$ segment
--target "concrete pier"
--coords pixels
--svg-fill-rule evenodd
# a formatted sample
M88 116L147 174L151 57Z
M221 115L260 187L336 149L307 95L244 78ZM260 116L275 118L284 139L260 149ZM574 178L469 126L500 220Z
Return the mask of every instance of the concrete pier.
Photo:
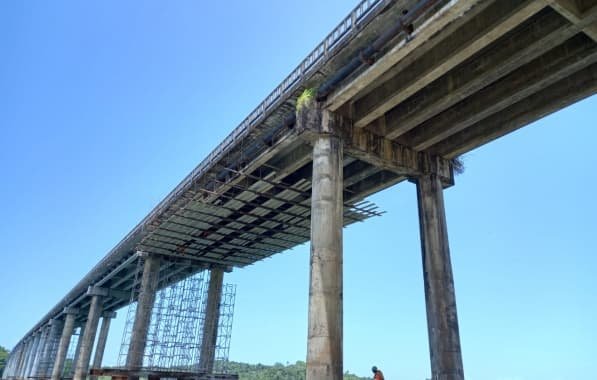
M146 255L144 264L140 290L130 343L127 358L126 367L130 370L135 370L141 368L143 364L143 357L146 344L149 325L159 279L160 257L155 255Z
M223 278L224 271L220 268L212 268L210 271L210 279L208 291L205 320L202 339L200 358L199 369L208 373L212 373L214 364L218 325L222 292Z
M32 337L29 338L29 339L25 341L22 354L21 355L15 371L15 376L18 378L24 378L24 371L27 360L27 359L32 341Z
M39 371L40 365L43 359L43 355L45 351L47 346L50 327L49 324L41 328L40 335L40 340L35 355L33 363L30 374L30 376L35 377L39 377Z
M112 319L116 317L116 312L104 312L102 315L102 322L95 351L94 356L92 368L100 368L102 362L106 344L110 326Z
M105 289L94 287L90 287L87 294L91 296L91 302L84 332L81 337L79 346L78 357L75 365L74 380L82 380L87 377L91 355L102 310L103 304L103 299L108 293L107 289Z
M446 219L444 205L442 183L436 174L424 175L417 179L417 189L424 276L424 282L429 341L432 375L433 380L464 380L455 295L448 240Z
M79 312L79 309L70 308L66 308L63 313L66 315L59 343L53 368L52 373L51 380L60 380L62 374L70 340L73 333L74 327L75 318Z
M313 144L313 167L311 213L311 241L308 328L307 365L306 380L343 380L343 283L342 268L343 184L343 149L341 139L334 134L333 115L326 111L321 114L321 128L315 136ZM312 129L319 129L316 125Z
M32 370L41 337L41 330L35 333L33 338L33 342L29 350L27 357L27 361L24 370L23 377L26 378L32 375Z

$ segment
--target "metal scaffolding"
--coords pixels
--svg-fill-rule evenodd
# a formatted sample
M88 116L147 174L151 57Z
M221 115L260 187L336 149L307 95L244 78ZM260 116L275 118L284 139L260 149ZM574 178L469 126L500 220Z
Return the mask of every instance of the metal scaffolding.
M75 359L77 351L79 341L81 337L83 331L83 327L77 327L71 337L64 365L63 371L62 378L72 378L74 373L75 365Z
M236 291L236 285L232 284L224 284L222 290L222 296L220 304L220 313L218 327L217 339L215 351L214 373L228 373L228 361L230 346L232 325L233 321L234 310Z
M143 360L143 369L154 371L184 371L202 373L206 371L199 367L202 340L206 311L207 299L210 277L210 272L205 270L188 277L158 291L153 308ZM226 373L230 343L236 287L235 285L225 284L222 290L215 357L214 373ZM118 361L118 367L125 367L127 354L132 332L137 304L133 301L128 309ZM138 286L134 286L132 297L135 298ZM136 282L140 281L140 274L138 274ZM141 262L138 272L142 270Z

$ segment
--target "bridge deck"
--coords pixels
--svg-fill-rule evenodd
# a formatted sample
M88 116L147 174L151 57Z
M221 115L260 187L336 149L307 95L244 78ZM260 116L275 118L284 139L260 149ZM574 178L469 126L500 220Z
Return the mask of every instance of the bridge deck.
M465 153L597 91L597 1L581 0L470 0L450 1L427 1L428 7L414 22L414 32L406 40L404 32L383 46L373 62L365 63L340 84L325 100L326 107L353 120L354 128L418 151L423 151L449 158ZM311 147L295 131L290 116L294 115L296 99L303 89L324 83L358 52L419 2L378 0L362 2L221 145L202 163L47 314L34 329L60 313L67 304L87 308L84 295L88 285L99 285L126 291L130 289L136 268L136 250L167 255L171 259L161 270L161 287L213 264L243 267L309 240L311 160ZM403 174L366 160L361 156L347 153L344 161L345 225L381 214L374 205L362 201L369 195L407 179ZM105 309L117 309L131 300L115 298Z

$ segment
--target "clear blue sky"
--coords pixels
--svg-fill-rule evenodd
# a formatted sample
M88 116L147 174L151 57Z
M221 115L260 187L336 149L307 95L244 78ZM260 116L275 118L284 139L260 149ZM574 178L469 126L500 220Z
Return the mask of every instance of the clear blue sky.
M11 347L269 93L357 2L353 1L250 2L246 1L27 1L8 0L0 2L0 212L0 345ZM597 97L590 98L465 156L466 171L445 194L465 370L468 380L590 379L597 373L597 249L595 125ZM430 375L415 192L414 185L405 183L370 198L388 212L384 217L349 227L345 232L345 369L367 376L373 363L383 369L388 379L421 380ZM255 363L292 362L305 359L308 281L308 246L303 246L229 275L226 280L239 285L230 359ZM122 331L122 318L118 318L110 334L105 364L115 364Z

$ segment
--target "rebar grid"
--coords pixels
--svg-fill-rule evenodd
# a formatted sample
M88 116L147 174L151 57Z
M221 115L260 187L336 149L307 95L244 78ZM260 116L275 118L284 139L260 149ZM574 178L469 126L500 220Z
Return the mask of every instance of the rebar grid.
M145 260L142 256L139 256L137 260L137 265L131 291L130 303L127 312L120 349L116 366L124 368L126 365L126 361L130 344L134 322L137 306L137 302L141 278Z
M47 344L47 348L45 351L45 355L41 358L38 373L38 377L50 377L57 353L60 340L59 330L56 328L52 330L48 336L46 346ZM59 326L62 327L62 324ZM54 332L54 334L51 333Z
M199 367L202 339L205 320L210 276L210 272L206 270L197 273L160 290L156 294L155 302L151 311L151 317L143 359L143 369L155 371L185 371L201 373L206 371ZM215 351L215 358L214 373L226 373L230 343L236 287L230 284L224 284L222 292L217 340ZM118 367L125 367L134 321L137 305L135 301L129 305L118 361ZM138 285L144 265L140 263L137 269L137 273L131 296L131 301L135 299L138 293Z
M233 318L236 293L236 285L232 284L224 284L222 290L222 296L220 306L220 314L218 326L217 340L215 352L214 373L228 373L228 360L230 347Z
M67 353L65 360L63 369L62 378L72 378L73 376L75 365L75 359L78 343L81 337L83 329L82 327L76 327L75 331L71 337Z

